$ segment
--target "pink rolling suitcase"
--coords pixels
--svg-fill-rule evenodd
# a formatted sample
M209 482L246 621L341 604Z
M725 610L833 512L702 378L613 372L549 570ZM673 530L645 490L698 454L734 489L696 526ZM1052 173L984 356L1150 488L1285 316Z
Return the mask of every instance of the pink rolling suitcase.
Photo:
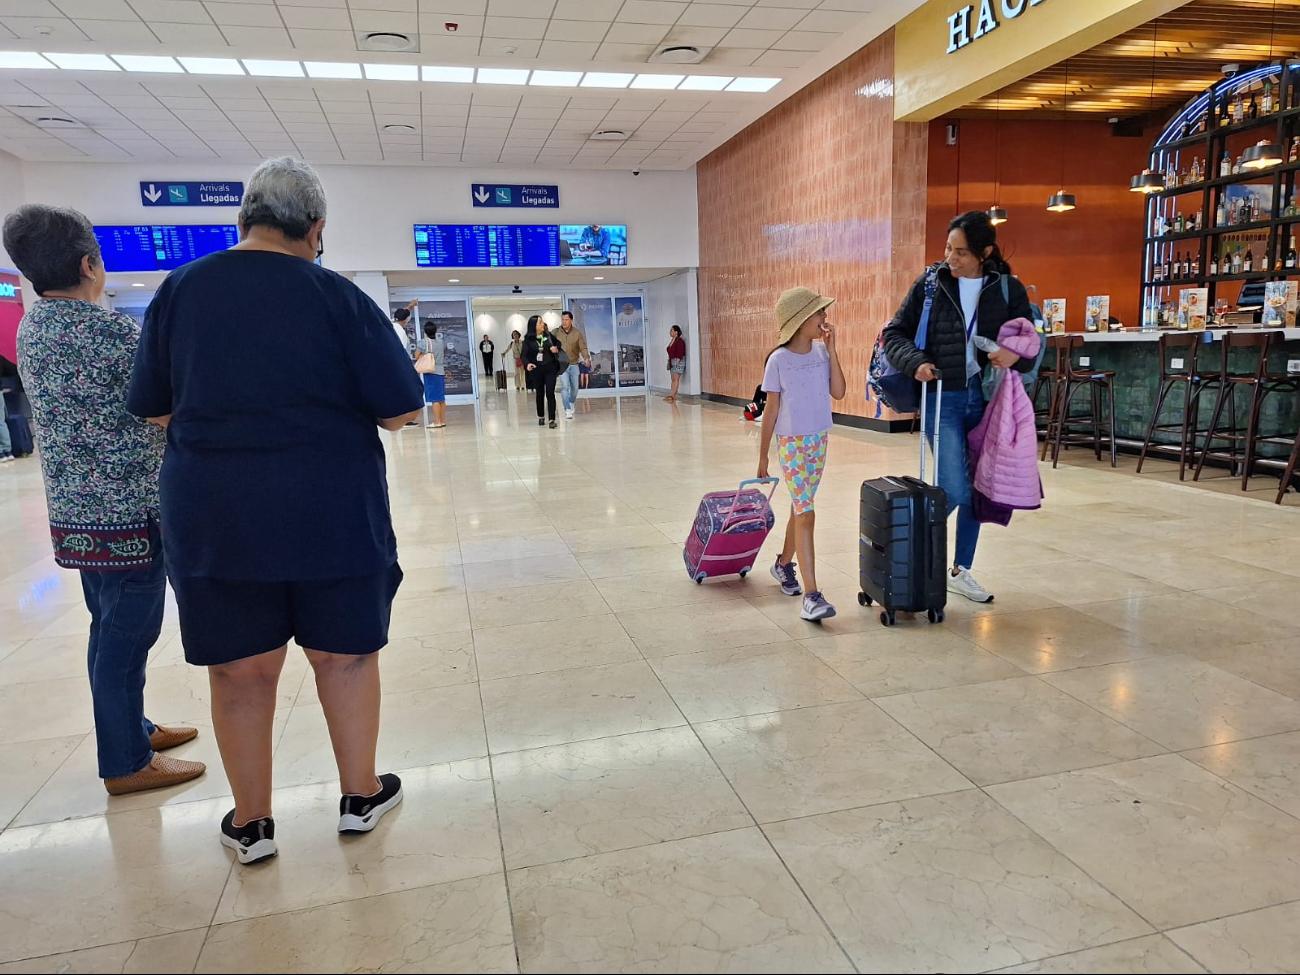
M737 490L707 493L701 501L694 524L684 547L683 555L688 574L699 584L706 578L734 574L743 577L751 570L762 546L774 524L771 499L779 478L743 480ZM752 485L768 485L766 494Z

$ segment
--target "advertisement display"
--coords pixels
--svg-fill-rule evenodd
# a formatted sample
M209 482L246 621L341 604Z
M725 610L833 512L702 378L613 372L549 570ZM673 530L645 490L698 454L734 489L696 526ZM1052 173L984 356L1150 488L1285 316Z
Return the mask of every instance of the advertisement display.
M444 358L447 396L473 396L475 391L474 381L477 353L470 327L469 305L465 300L422 300L413 313L413 320L418 317L421 337L424 323L430 320L435 321L438 334L443 338L445 346Z
M526 267L625 265L627 261L627 227L623 225L586 224L580 225L487 224L477 225L439 224L418 224L413 227L417 266L458 268Z
M627 227L623 225L610 225L590 224L586 225L563 225L559 226L560 250L560 264L567 266L622 265L627 264Z
M573 313L575 326L583 331L591 356L591 370L587 389L616 389L616 366L613 300L607 297L572 298L568 308Z
M641 387L646 385L645 348L645 328L643 300L641 296L616 297L613 304L617 310L615 318L615 330L617 342L618 387Z

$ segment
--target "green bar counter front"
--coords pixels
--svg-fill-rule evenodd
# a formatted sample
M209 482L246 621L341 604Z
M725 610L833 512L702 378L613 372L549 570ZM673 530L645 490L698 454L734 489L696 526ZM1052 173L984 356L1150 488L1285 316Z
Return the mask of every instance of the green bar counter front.
M1075 368L1080 370L1115 371L1116 439L1124 449L1139 449L1145 437L1159 392L1160 378L1160 335L1168 330L1146 329L1125 329L1116 331L1073 333L1083 335L1085 345L1074 353ZM1229 332L1283 331L1285 340L1270 357L1269 366L1274 373L1287 373L1288 361L1300 361L1300 328L1243 328L1210 329L1201 333L1205 343L1198 352L1198 366L1210 373L1220 369L1223 336ZM1259 432L1260 436L1293 436L1300 427L1300 393L1280 392L1267 397L1261 416ZM1166 399L1160 420L1162 424L1181 423L1183 409L1180 389ZM1197 430L1208 429L1218 390L1213 387L1200 397ZM1230 371L1253 372L1252 350L1237 351L1229 365ZM1237 390L1237 425L1244 429L1248 410L1248 393ZM1290 450L1276 445L1260 444L1259 454L1263 458L1287 458ZM1158 432L1153 444L1177 443L1176 432ZM1050 350L1043 363L1043 370L1051 368L1054 358ZM1221 425L1229 423L1226 406Z

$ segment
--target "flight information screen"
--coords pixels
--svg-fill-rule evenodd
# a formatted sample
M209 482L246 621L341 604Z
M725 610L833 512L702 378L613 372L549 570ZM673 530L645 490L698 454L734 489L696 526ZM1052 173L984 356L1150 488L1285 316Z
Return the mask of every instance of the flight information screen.
M419 224L414 226L416 261L419 267L476 268L512 267L550 267L613 264L625 264L627 260L627 226L577 225L533 225L527 224L479 225Z
M116 272L172 270L205 255L230 248L239 240L237 228L232 225L113 225L95 227L94 231L100 245L106 271Z

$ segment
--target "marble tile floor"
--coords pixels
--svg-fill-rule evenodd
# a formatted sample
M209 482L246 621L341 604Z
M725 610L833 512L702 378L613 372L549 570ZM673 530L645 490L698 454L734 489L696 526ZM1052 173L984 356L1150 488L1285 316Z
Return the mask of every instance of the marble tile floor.
M39 468L28 460L0 472L0 972L1296 972L1300 947L1300 618L1291 601L1300 582L1300 512L1259 499L1073 464L1043 468L1046 506L985 534L976 574L999 598L988 606L954 603L942 627L909 620L888 631L855 602L859 481L914 466L916 439L836 429L817 511L821 583L841 614L821 626L803 623L766 573L778 532L752 577L691 584L679 553L699 496L753 474L756 430L729 407L583 399L576 420L553 431L533 425L530 401L495 392L477 409L452 407L447 430L385 434L405 580L383 662L386 690L380 762L405 777L407 801L368 837L337 838L332 759L313 685L300 657L286 669L276 730L278 861L237 868L215 838L230 797L207 719L205 675L184 664L172 606L151 661L147 700L154 719L197 722L203 735L180 752L210 762L206 778L176 789L109 800L95 778L92 718L82 668L85 616L76 579L49 559Z

